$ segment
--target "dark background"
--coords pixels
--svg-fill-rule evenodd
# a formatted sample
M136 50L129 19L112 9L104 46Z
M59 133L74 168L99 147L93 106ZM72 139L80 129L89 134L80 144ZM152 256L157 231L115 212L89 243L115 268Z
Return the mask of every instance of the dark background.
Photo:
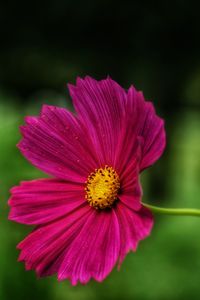
M70 0L22 2L10 0L0 2L0 196L1 200L0 235L0 300L21 299L77 300L104 299L135 299L139 300L176 299L199 299L200 291L200 220L187 217L156 217L155 227L150 238L142 242L136 254L129 254L118 273L115 269L102 285L92 282L85 287L80 286L73 288L68 282L58 283L55 278L37 280L33 272L25 272L23 265L17 262L18 253L15 247L28 231L25 227L7 221L9 188L20 181L44 176L21 157L15 145L19 140L18 126L23 123L24 115L38 114L42 104L47 103L72 108L66 86L67 82L75 83L75 77L89 75L99 80L109 75L126 89L133 83L137 89L143 90L146 97L154 102L157 112L166 120L167 148L161 160L152 168L146 171L142 177L144 189L144 201L162 206L195 207L200 208L200 58L200 31L199 16L200 6L198 1L74 1Z

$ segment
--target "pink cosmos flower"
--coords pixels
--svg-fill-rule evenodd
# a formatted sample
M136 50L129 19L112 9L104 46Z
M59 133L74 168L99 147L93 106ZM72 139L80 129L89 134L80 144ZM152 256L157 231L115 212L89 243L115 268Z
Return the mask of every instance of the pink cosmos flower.
M27 270L35 269L39 276L46 276L57 273L59 280L70 279L72 284L76 285L78 281L85 284L92 278L101 282L111 271L116 263L121 264L126 255L130 250L135 251L139 242L150 234L153 223L153 218L151 212L141 204L142 191L139 180L140 172L154 163L161 155L165 146L165 134L163 120L156 116L152 103L145 101L143 94L131 86L127 92L110 78L100 81L87 77L83 79L78 78L75 86L69 84L69 90L72 97L76 115L63 108L44 105L39 117L26 117L26 125L21 127L23 138L18 146L23 155L35 166L53 177L49 179L40 179L22 183L18 186L11 189L12 196L9 201L11 209L8 219L28 225L37 225L33 232L17 246L21 251L19 260L24 261Z

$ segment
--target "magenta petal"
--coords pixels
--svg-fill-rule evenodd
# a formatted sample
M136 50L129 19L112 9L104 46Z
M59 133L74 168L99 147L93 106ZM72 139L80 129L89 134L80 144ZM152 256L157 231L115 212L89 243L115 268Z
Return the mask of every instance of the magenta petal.
M136 135L141 137L143 139L142 154L142 158L140 168L142 170L152 165L162 154L164 150L166 142L166 139L164 127L164 121L156 115L154 108L152 103L146 102L142 93L137 91L133 86L128 90L127 103L127 116L129 116L130 122L130 128L132 122L132 128Z
M152 229L153 223L153 217L151 213L148 209L143 206L142 206L140 210L138 211L137 212L129 208L122 203L119 203L116 208L116 212L118 219L120 231L120 246L119 263L121 264L123 260L126 255L130 250L135 251L137 247L140 240L142 240L148 236L149 236Z
M140 209L142 204L141 203L141 194L139 191L138 196L136 193L132 195L127 195L125 194L119 195L119 200L124 204L130 208L137 211L138 210Z
M141 208L141 204L142 190L139 179L140 164L141 158L141 146L139 143L138 146L135 150L135 152L133 156L130 160L128 164L128 165L123 168L119 166L120 184L120 191L121 191L118 196L119 199L126 205L135 210L139 210Z
M85 206L66 217L46 225L39 227L34 231L23 241L18 246L21 251L19 261L25 261L27 271L34 268L39 276L45 276L57 273L59 280L69 278L74 286L79 281L86 284L92 278L101 281L105 278L112 269L116 262L119 255L120 244L119 225L117 217L114 210L100 212L93 209L88 206Z
M142 153L143 158L141 164L141 168L142 170L150 166L156 161L157 161L162 154L164 150L166 143L166 137L164 127L164 121L158 117L156 116L154 108L152 104L153 103L148 103L147 108L147 114L144 129L143 127L142 135L144 139L143 154Z
M68 216L38 227L25 239L18 246L21 251L18 261L25 261L26 270L35 269L39 276L48 276L58 272L58 280L69 278L74 286L79 281L84 284L88 282L91 278L101 281L109 274L119 258L120 264L129 250L135 251L139 241L145 238L150 234L153 223L153 219L150 211L143 207L137 212L128 208L119 202L115 209L104 211L97 211L87 205L76 210Z
M40 117L26 117L26 126L21 126L21 131L24 137L19 144L19 148L25 157L34 165L47 173L59 178L76 182L84 182L90 172L96 168L96 159L90 139L86 131L83 126L72 113L63 108L59 108L51 106L43 106L42 112Z
M115 82L109 78L101 81L97 81L87 76L85 79L78 79L76 86L69 85L69 89L73 100L74 105L80 119L89 131L95 149L98 154L100 165L109 164L117 168L126 168L133 157L137 146L137 141L139 137L142 145L142 154L140 166L140 171L151 165L159 158L163 151L165 146L165 135L163 121L157 116L151 103L145 101L142 93L137 91L133 86L129 89L128 94Z
M9 201L11 208L9 216L9 219L17 222L31 225L34 224L43 224L61 217L61 216L66 215L75 209L87 203L84 197L84 189L83 185L79 184L70 183L65 181L61 181L56 179L40 179L27 182L22 182L21 185L13 188L11 190L12 195Z
M44 276L51 275L57 272L63 259L63 255L65 251L70 245L74 238L79 233L87 218L91 213L91 208L87 205L76 210L72 213L67 216L68 217L61 218L53 222L39 226L20 243L18 247L21 251L19 258L19 261L24 261L26 266L27 271L34 268L39 276Z
M126 95L125 91L115 82L109 78L101 81L97 81L87 76L84 80L79 78L77 81L77 87L70 85L69 86L70 93L78 116L90 133L91 138L98 154L100 166L107 164L112 165L115 157L117 142L118 144L118 137L122 124L122 115L124 112L124 106Z
M86 220L84 226L67 250L63 261L60 267L58 275L59 280L69 278L74 286L79 281L85 284L92 278L96 279L97 281L101 281L110 273L116 262L119 255L120 244L119 227L118 221L114 210L100 211L93 210L93 214Z

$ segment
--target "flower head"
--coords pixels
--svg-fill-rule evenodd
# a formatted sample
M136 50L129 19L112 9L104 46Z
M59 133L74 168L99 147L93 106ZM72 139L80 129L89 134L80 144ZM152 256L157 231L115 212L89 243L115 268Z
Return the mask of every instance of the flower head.
M26 125L21 127L23 137L18 146L23 155L34 165L53 177L49 179L40 179L22 183L18 186L11 189L12 196L9 201L11 208L8 219L28 225L37 225L34 231L17 246L21 251L19 260L24 261L27 270L34 269L40 277L57 273L58 280L70 279L74 286L77 282L86 283L92 278L101 282L111 271L116 263L121 263L126 255L130 250L135 251L139 242L150 234L153 223L153 218L151 212L141 204L142 192L139 181L140 172L154 163L161 155L165 146L165 133L162 119L156 116L152 103L145 101L142 93L137 91L132 85L127 92L115 82L109 78L99 82L87 76L85 79L77 79L76 86L68 85L76 113L72 113L63 108L44 105L39 117L26 117Z

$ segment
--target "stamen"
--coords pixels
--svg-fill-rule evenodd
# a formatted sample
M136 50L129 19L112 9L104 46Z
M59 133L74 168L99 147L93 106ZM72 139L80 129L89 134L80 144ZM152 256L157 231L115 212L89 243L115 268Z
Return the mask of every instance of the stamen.
M86 183L86 187L85 189L86 193L85 197L88 202L90 206L92 206L97 209L100 209L111 208L113 204L117 199L117 195L120 187L120 182L119 177L115 170L111 167L108 167L106 164L105 168L101 168L97 169L89 175L87 180Z

